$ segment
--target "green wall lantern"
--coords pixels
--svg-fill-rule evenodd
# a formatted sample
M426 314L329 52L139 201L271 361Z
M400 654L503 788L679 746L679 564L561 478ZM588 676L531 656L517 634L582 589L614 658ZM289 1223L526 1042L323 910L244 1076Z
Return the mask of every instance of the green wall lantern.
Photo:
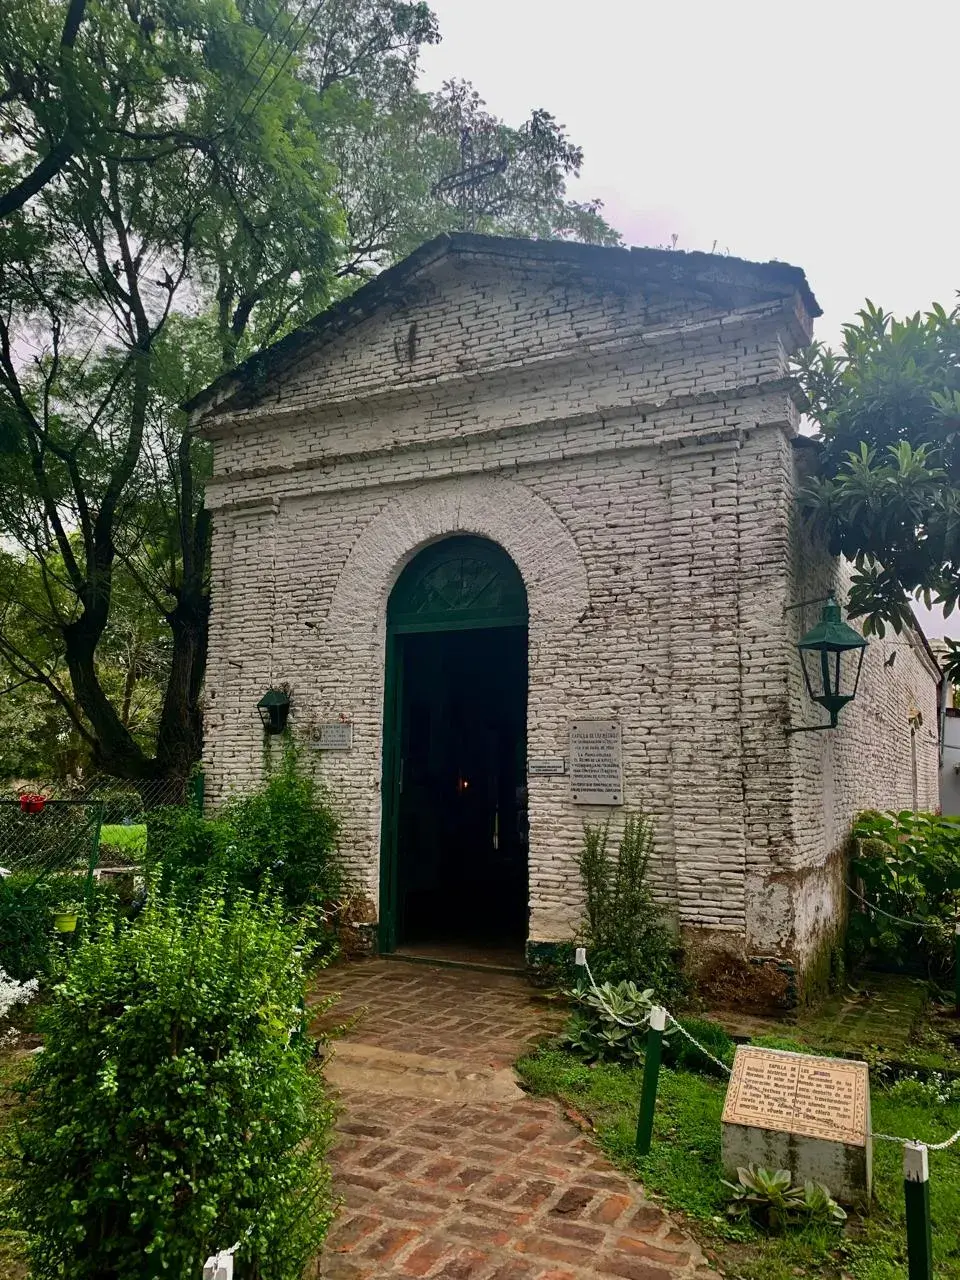
M836 728L840 710L856 696L867 640L842 619L841 609L834 596L830 595L825 602L819 622L800 639L798 644L806 687L811 699L825 708L830 718L827 724L788 729L787 733Z
M290 704L289 694L280 689L269 689L257 704L258 710L266 734L281 734L286 727Z

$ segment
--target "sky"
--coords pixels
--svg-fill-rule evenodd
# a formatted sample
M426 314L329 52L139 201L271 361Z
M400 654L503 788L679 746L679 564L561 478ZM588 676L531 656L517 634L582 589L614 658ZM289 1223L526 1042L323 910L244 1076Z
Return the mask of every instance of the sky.
M764 0L591 0L429 0L439 22L443 42L424 51L421 85L434 89L450 76L470 79L495 113L517 125L537 106L550 111L586 153L582 176L570 189L575 198L600 197L607 218L631 245L667 244L675 234L679 249L717 251L759 261L777 259L803 267L824 312L815 335L833 343L867 297L898 315L926 309L933 300L952 305L960 283L957 49L960 45L960 0L915 0L910 5L883 0ZM960 635L960 622L919 611L927 635Z

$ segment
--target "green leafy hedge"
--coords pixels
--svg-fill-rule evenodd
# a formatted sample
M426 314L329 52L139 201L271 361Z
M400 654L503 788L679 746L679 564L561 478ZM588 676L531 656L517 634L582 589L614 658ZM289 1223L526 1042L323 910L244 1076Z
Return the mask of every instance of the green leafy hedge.
M300 1030L304 986L301 961L294 949L303 932L287 925L285 905L236 891L231 905L209 887L188 907L172 898L154 897L135 923L102 917L78 945L40 1020L46 1046L30 1068L17 1149L7 1153L14 1225L27 1235L33 1280L133 1280L143 1276L199 1277L205 1257L240 1240L237 1274L247 1280L297 1280L321 1244L331 1214L324 1150L330 1117L309 1045Z
M52 875L39 880L31 872L0 877L0 969L19 981L48 975L57 953L56 942L62 937L54 932L52 912L70 903L84 906L86 915L95 917L101 910L127 909L132 894L130 885L106 880L92 882L88 903L86 876L66 874Z
M609 822L601 826L584 825L584 840L577 860L585 899L584 938L595 980L616 983L631 982L654 990L656 1002L676 1007L688 990L682 971L682 949L667 920L663 907L654 899L647 879L654 850L654 831L651 817L641 812L624 814L624 826L615 854L609 848Z
M936 977L944 977L952 963L954 924L960 912L960 818L927 813L914 814L908 810L897 813L863 812L852 831L854 850L850 871L861 883L863 897L880 910L876 912L858 906L851 912L848 937L855 958L867 956L898 965L920 962Z
M326 905L339 896L344 883L336 850L338 822L319 784L300 769L296 753L288 748L277 771L254 793L229 801L208 818L191 809L169 809L153 812L149 820L148 855L157 872L161 889L175 886L184 894L196 893L212 876L230 892L237 888L257 892L270 882L291 909Z

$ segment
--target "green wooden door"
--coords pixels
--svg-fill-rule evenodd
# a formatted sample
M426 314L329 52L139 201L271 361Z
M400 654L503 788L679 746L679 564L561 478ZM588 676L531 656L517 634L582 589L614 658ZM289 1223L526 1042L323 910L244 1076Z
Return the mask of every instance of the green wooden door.
M380 949L389 952L397 947L399 900L399 820L403 783L405 744L410 728L404 717L404 637L418 633L506 627L527 627L528 611L525 587L516 566L504 550L488 539L457 535L429 545L406 566L395 585L388 604L385 669L381 844Z

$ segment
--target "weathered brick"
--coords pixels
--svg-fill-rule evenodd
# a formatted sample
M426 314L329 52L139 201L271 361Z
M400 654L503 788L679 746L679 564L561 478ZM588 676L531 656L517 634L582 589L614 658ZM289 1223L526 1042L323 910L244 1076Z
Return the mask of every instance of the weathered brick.
M215 471L206 496L214 517L212 611L205 716L205 759L210 803L257 783L263 768L263 736L253 707L269 683L290 683L294 732L343 716L355 726L352 750L324 753L322 773L343 821L341 851L376 916L379 888L385 600L403 562L423 544L459 531L488 537L514 558L527 590L531 620L527 747L531 756L568 757L571 718L620 719L626 801L652 814L659 839L650 879L657 896L705 943L803 965L829 940L845 906L841 852L853 813L865 807L911 807L914 752L920 808L937 805L936 673L920 637L909 631L870 642L858 695L833 733L785 736L784 727L815 724L822 716L804 692L795 641L820 610L793 606L847 587L850 572L804 531L797 510L797 411L786 378L790 354L810 338L809 294L781 268L718 261L706 291L690 279L644 284L649 256L598 252L596 274L563 259L568 250L507 249L493 242L434 262L373 314L326 342L306 343L240 406L227 398L203 421L214 437ZM562 778L529 777L530 940L570 939L581 921L582 896L574 858L584 815ZM418 1037L441 1053L447 1015L428 1009Z

